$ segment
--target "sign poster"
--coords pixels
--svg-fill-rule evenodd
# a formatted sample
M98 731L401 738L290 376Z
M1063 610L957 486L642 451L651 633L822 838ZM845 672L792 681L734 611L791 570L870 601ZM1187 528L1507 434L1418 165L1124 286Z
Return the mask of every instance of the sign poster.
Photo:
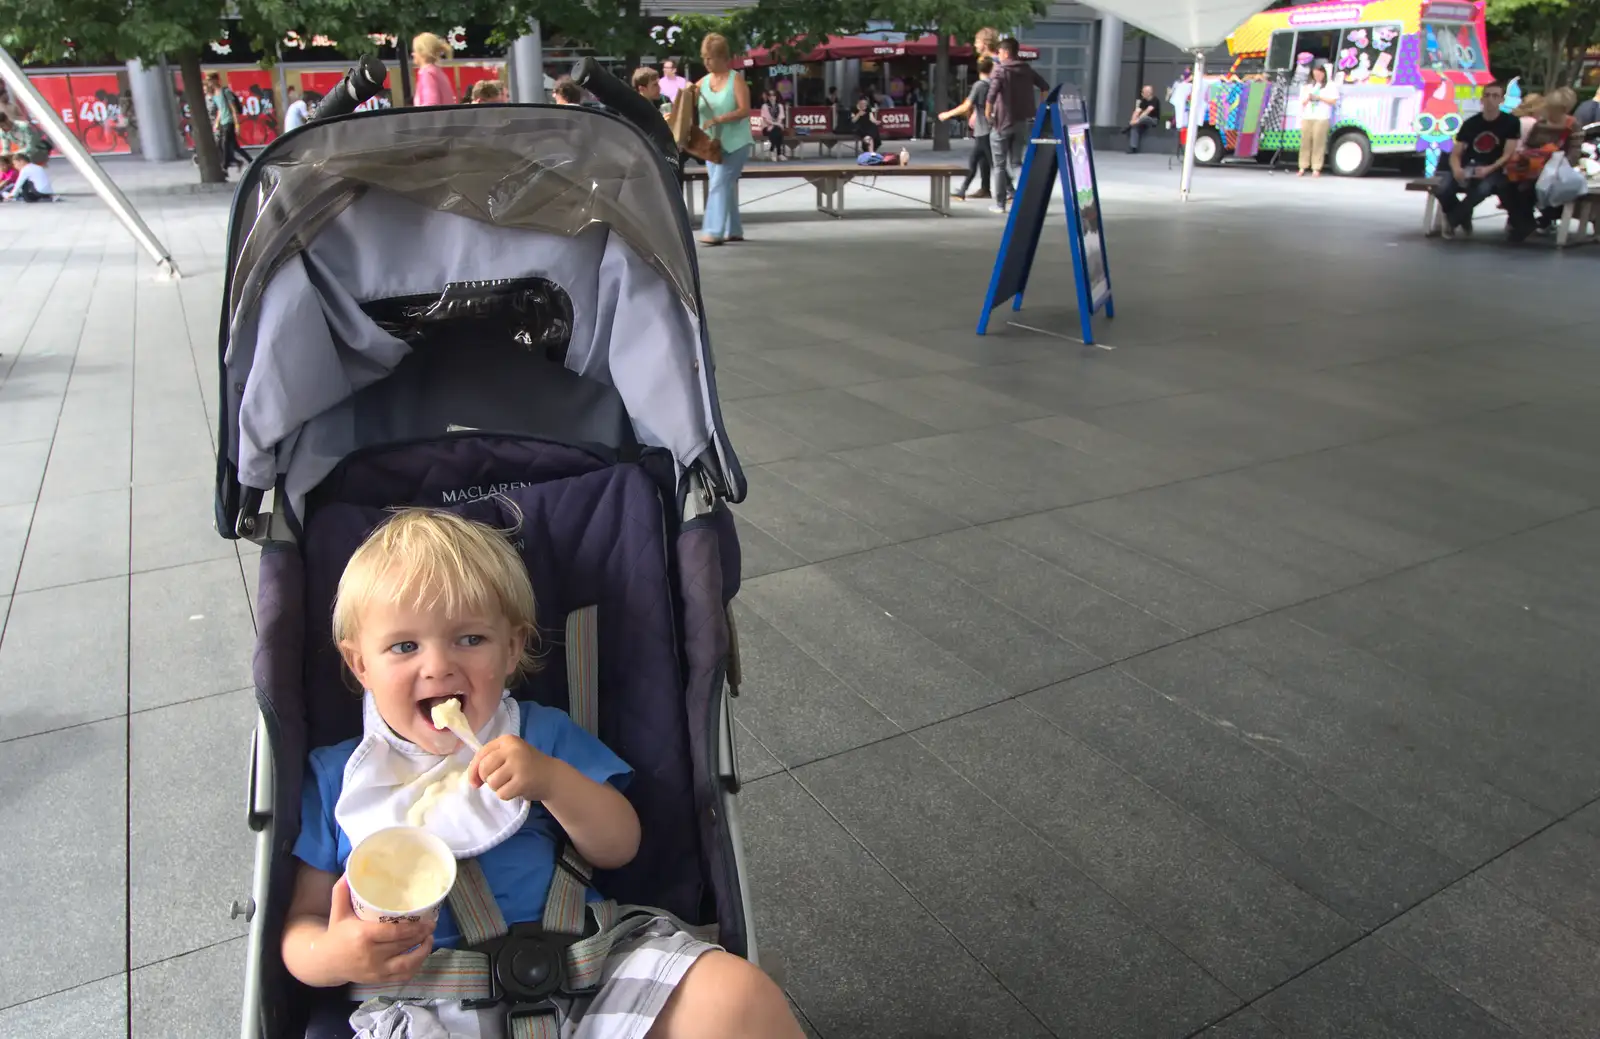
M91 154L126 154L132 151L127 132L127 121L120 102L120 86L116 74L74 74L68 76L76 119L69 124Z
M226 73L226 85L238 99L242 115L236 132L240 145L248 147L263 146L279 136L279 123L275 109L273 85L271 73L259 69L245 70L234 69Z
M1055 184L1059 180L1062 189L1082 342L1093 345L1092 314L1103 308L1109 319L1115 315L1087 114L1080 95L1069 87L1059 86L1052 91L1037 114L1018 177L1012 204L976 332L985 335L992 310L1009 299L1020 310Z
M1089 155L1089 125L1067 127L1067 143L1073 188L1072 200L1077 212L1078 246L1083 259L1082 265L1088 284L1089 296L1094 309L1099 309L1109 297L1110 287L1103 246L1097 187Z
M61 118L64 123L75 135L79 134L77 123L75 106L67 76L63 75L31 76L30 81L46 102Z

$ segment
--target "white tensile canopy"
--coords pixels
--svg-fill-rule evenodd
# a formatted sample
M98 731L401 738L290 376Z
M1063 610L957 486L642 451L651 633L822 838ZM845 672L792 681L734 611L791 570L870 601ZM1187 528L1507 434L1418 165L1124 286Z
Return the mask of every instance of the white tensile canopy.
M1181 194L1187 200L1193 169L1193 153L1200 122L1205 52L1221 44L1244 21L1267 5L1267 0L1094 0L1095 7L1191 53L1195 60L1188 116L1188 130L1181 182Z

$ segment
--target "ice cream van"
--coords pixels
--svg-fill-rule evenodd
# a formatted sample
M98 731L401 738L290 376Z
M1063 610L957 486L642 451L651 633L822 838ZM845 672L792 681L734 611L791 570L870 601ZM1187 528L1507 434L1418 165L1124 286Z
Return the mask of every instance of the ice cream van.
M1314 62L1325 62L1341 93L1330 130L1329 165L1339 175L1358 176L1368 172L1376 156L1421 155L1430 176L1465 118L1479 110L1482 86L1490 81L1482 0L1372 0L1364 3L1336 0L1257 13L1227 39L1234 65L1226 75L1206 78L1207 106L1195 148L1196 162L1216 165L1227 158L1267 161L1279 152L1296 153L1300 140L1298 93ZM1186 125L1186 98L1174 95L1180 127Z

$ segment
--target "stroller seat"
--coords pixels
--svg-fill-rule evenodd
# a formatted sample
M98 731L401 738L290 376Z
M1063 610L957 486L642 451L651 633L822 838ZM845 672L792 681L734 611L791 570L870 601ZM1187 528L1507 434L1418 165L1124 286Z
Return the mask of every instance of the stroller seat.
M346 561L392 507L440 507L515 533L537 600L542 666L512 694L565 710L569 702L563 640L569 613L595 608L600 738L635 771L627 793L641 820L641 849L629 865L595 874L595 886L610 899L662 908L693 924L716 924L724 948L755 960L734 795L738 792L727 676L735 671L728 605L737 590L740 558L727 502L743 498L744 480L721 421L689 230L666 165L639 131L600 111L526 106L394 110L314 123L268 146L240 184L229 234L229 277L222 323L217 529L262 543L254 677L261 714L254 739L248 821L258 837L243 1033L273 1039L303 1035L310 1016L342 1028L338 993L314 993L289 976L278 949L296 867L293 855L308 751L360 735L361 711L331 639L331 604Z

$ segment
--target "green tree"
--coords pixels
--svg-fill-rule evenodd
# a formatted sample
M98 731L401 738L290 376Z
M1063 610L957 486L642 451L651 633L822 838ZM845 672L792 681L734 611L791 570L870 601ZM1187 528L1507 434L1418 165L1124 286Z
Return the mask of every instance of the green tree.
M142 0L136 5L109 0L0 0L0 25L10 26L1 39L18 60L48 62L70 59L73 53L110 54L118 60L138 59L151 63L170 57L182 72L183 96L191 114L192 134L202 182L219 182L224 179L215 142L211 135L201 79L201 52L206 43L218 34L224 13L222 0Z
M1600 34L1600 0L1487 0L1486 19L1490 28L1491 55L1497 68L1512 68L1522 75L1524 93L1545 92L1561 86L1572 86L1578 78L1585 50Z

